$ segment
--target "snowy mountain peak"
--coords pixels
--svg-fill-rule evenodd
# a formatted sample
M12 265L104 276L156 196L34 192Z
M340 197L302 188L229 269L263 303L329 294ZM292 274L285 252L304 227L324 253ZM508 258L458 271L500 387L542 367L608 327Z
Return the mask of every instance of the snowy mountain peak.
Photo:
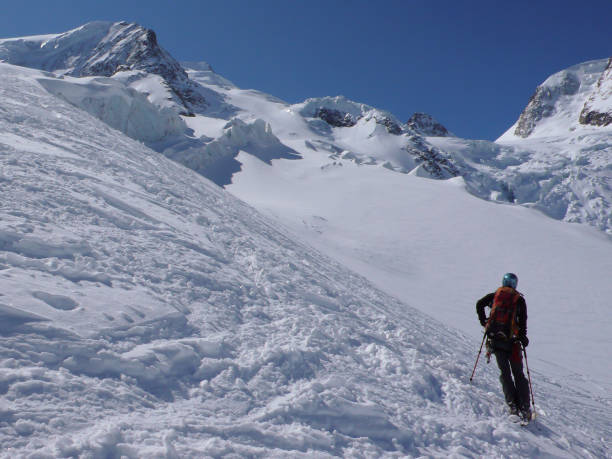
M86 76L90 75L111 76L119 70L145 68L145 60L156 54L161 56L162 52L157 43L155 33L138 25L124 22L111 23L98 21L89 23L61 34L18 38L0 40L0 59L9 63L75 76Z
M302 116L315 118L319 118L326 122L333 127L351 127L356 125L358 120L362 119L369 120L374 119L376 123L385 127L390 134L399 135L405 132L405 128L391 113L377 109L365 104L352 101L343 96L337 96L335 97L311 98L306 100L302 105L300 112Z
M425 136L444 137L452 135L445 127L430 115L425 113L417 113L419 112L413 114L411 118L406 123L408 127L418 134Z
M566 135L570 132L581 128L585 125L602 126L608 125L612 118L609 114L612 110L612 98L610 98L610 88L612 77L608 59L602 59L579 64L553 74L540 85L530 99L528 104L515 124L502 138L508 140L512 137L516 138L541 137L555 135Z
M179 63L168 53L159 46L155 32L133 23L121 22L91 22L70 31L56 35L39 36L0 40L0 61L78 77L85 76L111 76L123 71L139 71L161 76L177 98L177 102L190 112L205 104L204 97L198 92Z
M577 93L580 86L580 82L573 72L563 71L553 76L544 84L538 87L532 96L525 110L521 115L517 126L515 130L516 135L524 138L529 136L534 130L538 121L544 118L552 116L556 111L556 106L562 96L571 96Z

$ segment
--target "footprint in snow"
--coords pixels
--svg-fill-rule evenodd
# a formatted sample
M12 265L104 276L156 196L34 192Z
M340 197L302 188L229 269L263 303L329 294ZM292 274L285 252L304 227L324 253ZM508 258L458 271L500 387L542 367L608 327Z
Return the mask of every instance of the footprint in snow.
M78 307L78 303L72 299L68 297L61 295L55 295L40 291L36 291L32 293L33 297L34 297L44 302L55 309L67 311L76 309Z

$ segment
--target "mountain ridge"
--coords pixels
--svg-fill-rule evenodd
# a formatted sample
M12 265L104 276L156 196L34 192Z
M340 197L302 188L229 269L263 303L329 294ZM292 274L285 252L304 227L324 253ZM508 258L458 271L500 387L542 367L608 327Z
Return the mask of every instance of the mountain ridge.
M183 114L190 114L192 110L206 104L205 99L194 89L185 72L177 61L168 53L159 46L155 32L134 23L95 21L61 34L0 40L0 59L15 65L20 65L77 77L86 76L103 76L110 77L119 71L138 70L162 76L174 96L184 108Z
M94 103L81 97L67 97L70 101L152 148L206 176L222 186L227 186L242 168L237 157L242 148L265 160L305 157L313 148L327 150L331 156L365 165L382 166L401 173L411 173L439 180L462 175L470 192L481 198L535 207L551 217L569 222L590 224L612 236L612 221L608 210L612 204L608 168L611 152L608 141L611 134L605 122L610 107L606 95L610 61L603 59L576 65L553 75L540 85L516 123L494 143L456 138L430 115L415 114L405 124L388 112L338 96L315 98L293 105L261 93L262 102L255 103L255 93L241 90L228 80L214 72L209 64L192 63L195 68L186 70L160 47L154 32L135 24L95 22L56 36L0 40L0 59L55 71L58 75L100 73L145 96L152 105L147 106L118 87L122 100L130 99L126 105L107 102L107 92L95 91ZM67 57L56 61L43 59L45 49L64 41L69 51L84 39L83 54L73 68L62 68ZM260 138L252 141L232 136L232 127L244 122ZM130 127L117 112L145 113L138 125ZM31 43L46 44L26 63L19 50L35 48ZM287 110L304 118L301 122L275 114ZM276 145L277 156L262 151L262 145ZM598 119L599 127L582 123L586 118ZM288 125L295 126L294 132L287 132ZM262 142L261 132L269 137ZM256 122L268 128L258 129ZM53 55L62 54L61 47Z

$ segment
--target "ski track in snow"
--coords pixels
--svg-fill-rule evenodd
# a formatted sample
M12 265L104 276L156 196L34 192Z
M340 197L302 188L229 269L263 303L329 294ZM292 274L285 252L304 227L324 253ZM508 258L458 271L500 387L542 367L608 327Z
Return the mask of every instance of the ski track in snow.
M3 198L0 205L0 443L3 457L201 457L205 456L348 457L534 457L605 457L611 445L610 398L571 390L533 371L539 420L525 429L505 420L496 372L479 368L473 386L467 380L479 344L373 288L367 281L290 237L251 208L198 175L175 164L44 91L36 79L40 73L0 63L0 186Z

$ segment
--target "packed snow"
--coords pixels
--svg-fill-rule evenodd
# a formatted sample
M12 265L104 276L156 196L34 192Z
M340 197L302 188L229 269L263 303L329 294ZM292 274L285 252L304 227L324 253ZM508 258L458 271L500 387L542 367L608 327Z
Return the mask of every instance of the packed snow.
M475 180L490 197L507 177L492 172L495 162L509 168L550 155L528 153L522 139L496 144L445 137L421 137L387 113L340 98L315 99L294 106L257 91L240 89L204 64L190 64L189 81L177 77L179 100L164 97L168 77L148 71L161 68L154 59L107 76L80 76L53 65L75 54L80 35L94 51L92 33L108 48L114 66L125 56L126 35L155 46L154 35L125 23L94 23L66 34L0 41L0 60L18 59L34 43L69 43L58 55L32 54L33 62L13 62L56 72L50 73L0 63L0 281L0 441L2 457L461 457L607 457L612 447L612 394L608 329L612 324L607 305L612 258L609 237L592 228L553 220L532 209L474 198ZM496 288L504 271L516 270L529 307L530 364L538 418L525 429L507 419L495 367L480 361L473 384L468 384L481 336L474 309L475 300ZM597 130L602 142L584 141L602 184L607 181L605 131ZM209 172L245 203L170 157L201 173ZM444 181L421 178L455 176L458 168L471 174ZM553 177L557 169L544 162L543 171ZM92 62L104 67L109 63L97 56Z

